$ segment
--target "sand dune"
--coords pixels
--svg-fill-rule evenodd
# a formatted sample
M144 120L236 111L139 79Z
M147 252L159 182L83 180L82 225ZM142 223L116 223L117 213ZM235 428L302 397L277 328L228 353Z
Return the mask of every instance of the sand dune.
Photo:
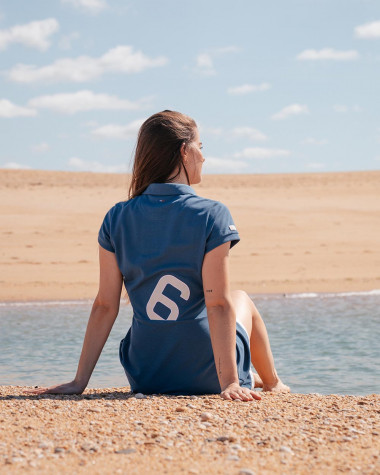
M231 251L231 281L233 289L242 288L253 294L258 293L326 292L380 289L380 171L367 172L266 175L206 175L201 184L194 187L199 195L222 201L230 208L241 237L241 243ZM0 170L1 184L1 254L0 301L13 301L92 298L96 295L98 282L98 254L97 233L105 213L115 203L127 198L128 179L127 175L16 170Z

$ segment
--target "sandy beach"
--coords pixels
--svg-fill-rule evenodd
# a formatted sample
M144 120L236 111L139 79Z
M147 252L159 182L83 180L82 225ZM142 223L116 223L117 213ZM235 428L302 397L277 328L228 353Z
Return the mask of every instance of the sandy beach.
M28 473L32 474L69 473L129 473L133 474L168 473L202 474L206 473L246 475L279 473L286 474L324 474L329 473L375 474L380 472L379 448L380 426L379 396L355 397L351 396L289 395L264 394L262 400L248 403L223 401L217 396L164 397L150 396L144 399L137 399L124 388L113 388L98 390L87 390L82 396L24 396L20 387L0 387L0 420L3 435L0 444L0 470L2 474Z
M21 386L0 386L0 472L6 474L94 473L171 474L325 474L335 473L380 474L380 395L355 396L287 394L283 395L263 394L262 400L247 403L223 401L219 396L185 397L148 396L138 399L127 388L87 389L81 396L26 396ZM275 293L368 291L380 288L380 171L371 172L275 175L235 175L205 176L203 182L195 188L200 195L224 202L231 210L242 242L231 251L231 288L242 288L252 294ZM0 302L91 299L96 296L98 281L98 254L97 233L105 213L115 203L127 198L128 177L123 175L37 171L0 170L2 235Z
M194 187L199 195L222 201L230 208L242 240L231 252L231 287L244 289L250 293L330 292L371 290L380 288L380 171L368 172L291 174L285 175L205 175L201 184ZM125 175L18 170L0 170L2 236L0 301L61 300L94 298L97 292L98 278L98 251L97 234L104 215L113 204L126 199L129 177Z

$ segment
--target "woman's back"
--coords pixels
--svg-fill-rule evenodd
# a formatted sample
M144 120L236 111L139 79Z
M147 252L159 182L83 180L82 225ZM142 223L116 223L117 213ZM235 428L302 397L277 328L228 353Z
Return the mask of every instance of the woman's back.
M199 197L190 186L176 183L155 183L150 185L143 194L131 200L116 204L107 214L99 233L99 244L115 254L134 312L132 328L120 345L120 356L133 390L144 392L189 393L219 392L220 388L216 374L205 307L202 279L202 265L205 253L225 242L232 241L231 246L238 242L239 237L228 209L219 202ZM208 389L204 384L205 379L209 381Z

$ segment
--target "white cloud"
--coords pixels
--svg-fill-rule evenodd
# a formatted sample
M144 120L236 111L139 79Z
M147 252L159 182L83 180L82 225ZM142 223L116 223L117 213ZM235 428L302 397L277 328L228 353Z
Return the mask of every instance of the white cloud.
M361 112L363 108L357 105L352 106L342 105L337 104L333 106L333 110L336 112L341 113L346 113L350 111L357 112Z
M286 156L290 156L290 150L263 148L255 147L253 148L245 148L242 152L234 153L234 157L238 158L255 159L265 159L275 157Z
M198 129L202 135L208 135L220 137L222 134L224 139L239 138L247 138L254 141L265 141L269 138L260 131L252 127L247 126L243 126L235 127L231 129L224 129L221 127L204 127L200 124L198 124Z
M72 32L72 33L62 36L59 42L59 48L62 50L70 50L72 47L72 42L78 39L79 39L80 35L78 32Z
M375 38L380 38L380 21L375 21L373 22L365 23L365 24L357 26L354 31L357 38L364 38L368 39Z
M168 61L166 57L160 56L156 58L150 58L139 51L134 51L132 46L118 46L106 52L103 56L97 58L86 56L80 56L76 58L65 58L59 59L49 65L38 68L34 65L18 64L7 72L8 76L10 80L21 83L44 82L61 82L65 81L74 82L84 82L98 78L107 73L125 73L129 74L141 72L149 68L164 66Z
M244 138L245 137L251 140L256 141L265 141L269 138L268 137L260 131L254 128L246 126L239 126L241 127L236 127L232 129L231 134L232 136L240 138Z
M0 99L0 118L27 117L37 116L37 111L33 109L15 105L7 99Z
M324 163L316 162L312 162L307 164L308 168L316 170L325 168L325 164Z
M348 107L344 105L339 105L337 104L333 106L333 108L335 112L344 113L348 112Z
M294 115L307 114L309 113L308 107L305 105L295 104L291 104L273 115L270 117L274 120L282 120Z
M50 95L41 96L31 99L28 103L29 106L39 109L48 109L67 114L73 114L80 111L101 110L137 110L145 107L148 103L148 99L144 99L139 101L133 102L125 99L121 99L117 96L105 94L98 94L88 90L84 90L74 93L61 93Z
M42 142L42 143L34 145L31 146L31 150L36 153L43 153L47 152L50 148L49 144L45 142Z
M210 49L205 52L199 54L196 58L196 64L195 71L206 76L215 75L216 71L214 65L214 58L222 56L229 53L235 53L241 50L235 46L228 46L224 47Z
M102 11L108 7L108 6L105 0L61 0L61 3L66 4L70 4L74 6L75 8L83 10L93 14L96 14Z
M228 88L227 90L228 94L237 95L242 95L247 94L253 92L260 92L268 90L272 87L269 83L262 83L258 85L250 84L245 84L240 86L232 87Z
M212 75L216 74L216 73L211 55L207 53L202 53L197 56L196 61L196 70L200 73L206 75Z
M309 137L300 142L302 143L300 144L309 145L324 145L328 144L328 141L325 139L316 139L312 137Z
M79 171L88 171L100 173L123 173L128 172L128 168L126 164L110 165L105 165L97 161L89 161L81 159L82 158L73 157L68 160L68 166L72 169Z
M206 157L203 167L204 173L242 173L246 172L249 165L248 163L243 161L231 158Z
M21 170L22 169L31 169L31 167L30 166L14 162L6 162L3 166L2 164L2 168L7 169Z
M319 50L311 49L305 50L298 54L296 58L298 60L329 60L344 61L355 60L359 58L359 53L355 50L340 51L330 48L326 48Z
M138 119L126 125L110 124L103 126L99 127L91 132L95 136L102 138L119 139L131 139L135 138L141 126L145 119Z
M35 21L22 25L16 25L5 30L0 30L0 50L6 49L9 44L16 43L22 44L28 47L35 48L44 51L48 49L50 45L49 37L59 30L59 24L56 19L52 18L39 21Z

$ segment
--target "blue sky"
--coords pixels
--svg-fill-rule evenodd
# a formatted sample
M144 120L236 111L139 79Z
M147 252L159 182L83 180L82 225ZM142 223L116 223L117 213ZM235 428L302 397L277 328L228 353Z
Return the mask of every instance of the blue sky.
M297 0L260 2L255 0L195 0L188 2L173 0L34 0L30 2L3 0L0 4L0 167L78 171L121 172L129 170L139 124L148 116L163 109L179 110L193 117L199 125L205 160L205 173L275 173L380 169L380 4L378 0Z

